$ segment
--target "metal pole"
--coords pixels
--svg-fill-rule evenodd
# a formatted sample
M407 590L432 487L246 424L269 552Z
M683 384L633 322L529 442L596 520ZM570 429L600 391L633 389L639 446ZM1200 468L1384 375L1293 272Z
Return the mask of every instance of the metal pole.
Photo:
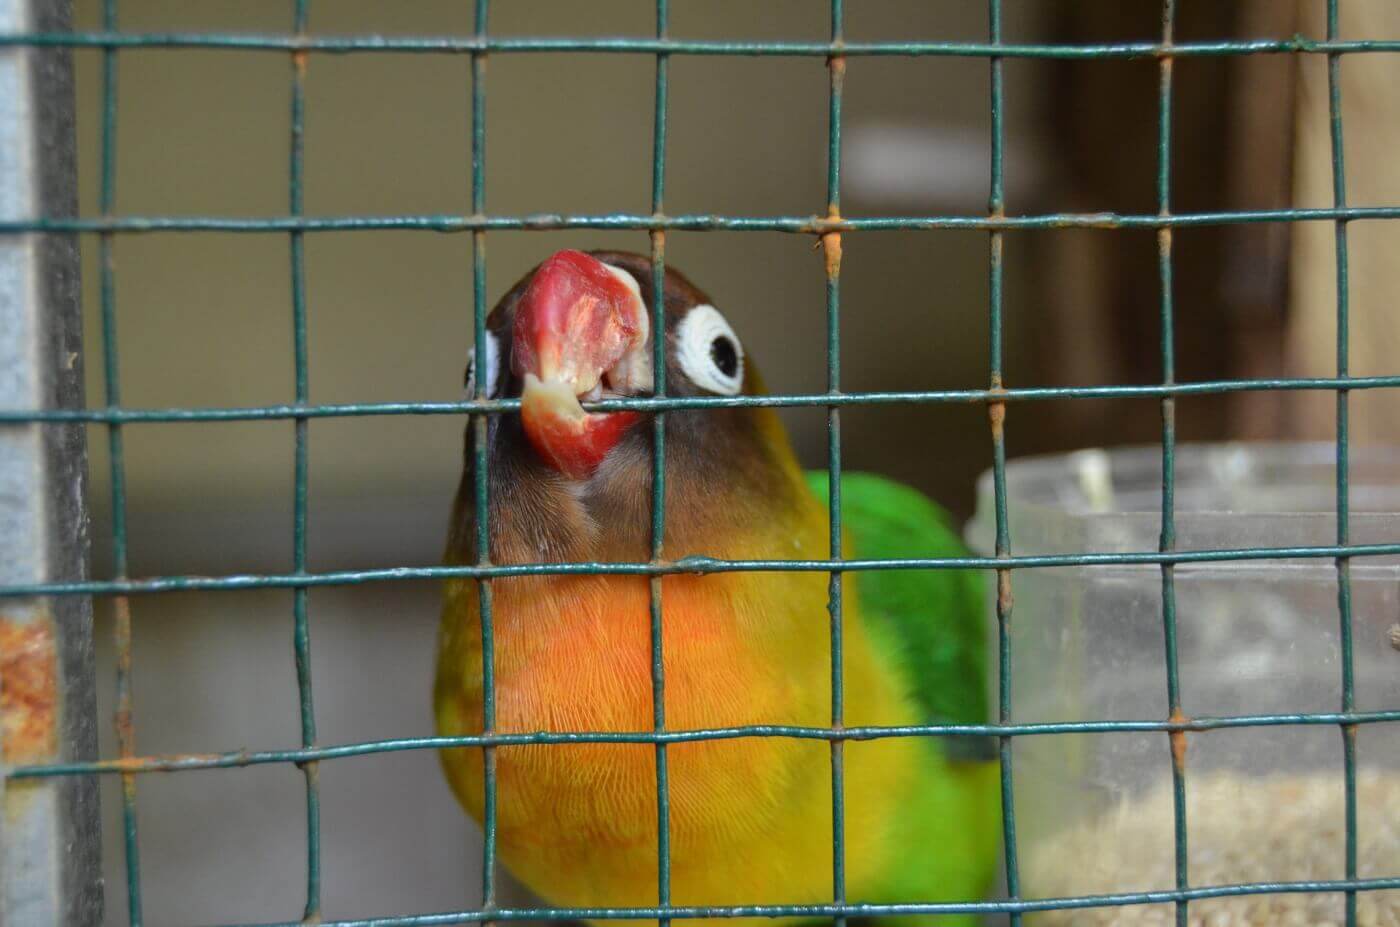
M0 599L0 759L6 770L15 765L96 757L97 748L91 599L83 596ZM102 917L99 824L95 777L3 781L3 816L0 820L0 924L97 925ZM83 404L78 252L74 235L0 234L0 409L81 408ZM0 586L85 579L88 548L85 435L82 425L0 424ZM60 50L0 47L0 221L77 215L71 54ZM0 0L0 34L70 29L70 0Z

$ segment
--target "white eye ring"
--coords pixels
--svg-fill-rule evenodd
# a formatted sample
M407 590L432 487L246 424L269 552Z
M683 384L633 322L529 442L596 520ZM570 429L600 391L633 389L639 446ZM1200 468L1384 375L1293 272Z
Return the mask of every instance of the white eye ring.
M488 330L485 337L485 357L487 372L485 398L494 398L499 386L500 373L499 342L497 336ZM475 399L476 391L475 362L476 353L474 347L468 358L466 382L466 399Z
M676 356L683 371L700 388L717 394L733 396L740 391L744 377L743 348L732 328L718 310L706 303L694 307L680 322L676 331ZM726 356L717 352L716 343L722 339L732 347L732 360L727 365L732 369L726 370L721 366Z

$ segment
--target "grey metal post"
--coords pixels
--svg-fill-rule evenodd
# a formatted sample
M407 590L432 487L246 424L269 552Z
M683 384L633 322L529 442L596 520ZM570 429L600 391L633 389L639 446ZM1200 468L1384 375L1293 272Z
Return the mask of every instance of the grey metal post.
M96 742L91 600L85 597L0 599L0 761L5 766L95 758ZM0 919L6 927L53 924L76 927L99 924L102 910L97 789L93 776L4 781L0 837ZM16 409L79 407L83 404L78 254L72 235L0 234L0 407ZM82 425L0 424L0 585L85 579L88 548L85 433ZM76 215L72 56L64 49L0 48L0 219L13 220ZM69 28L71 0L0 0L0 32L62 31Z

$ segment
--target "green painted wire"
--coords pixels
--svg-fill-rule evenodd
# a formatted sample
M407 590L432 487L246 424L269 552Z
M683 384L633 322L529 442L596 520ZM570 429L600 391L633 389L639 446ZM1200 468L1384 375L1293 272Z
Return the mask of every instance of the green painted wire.
M109 232L99 236L99 283L103 344L105 398L108 409L120 406L120 387L115 288L115 262L113 234ZM113 602L115 644L117 649L115 726L120 754L125 758L135 753L132 665L132 630L129 604L124 597ZM99 212L105 217L114 214L116 190L117 74L116 50L107 47L102 54L102 114L101 118ZM125 464L123 434L120 423L108 422L108 431L111 501L113 573L119 581L126 579L128 568ZM131 927L141 927L143 916L135 779L125 774L122 778L122 823L128 918ZM117 29L118 0L103 0L103 28L109 31Z
M984 389L928 391L863 392L720 397L642 397L582 403L586 411L666 411L678 409L881 405L911 403L975 403L1091 399L1138 399L1225 394L1252 391L1400 389L1400 376L1364 377L1229 380L1180 383L1106 386L1009 388L999 391ZM451 402L396 402L206 408L133 409L127 408L0 410L0 423L176 423L390 415L430 415L516 412L519 408L519 399L471 399Z
M1167 51L1157 43L1137 42L1073 45L916 41L843 43L839 48L828 42L669 40L643 38L402 36L302 36L282 34L161 32L157 33L122 33L109 30L98 32L0 34L0 46L36 46L82 48L223 49L243 51L305 51L323 53L577 53L667 55L812 57L849 56L1012 58L1087 60L1157 58ZM1224 40L1181 44L1170 50L1174 57L1210 57L1261 54L1330 54L1391 53L1400 51L1400 40L1378 40L1322 42L1296 36L1286 39Z
M841 246L838 234L823 239L825 268L827 391L832 396L840 394L840 294ZM829 80L827 179L828 217L840 216L841 194L841 140L845 58L835 54L828 58ZM846 904L844 740L835 737L830 742L832 837L832 890L834 905ZM842 558L842 449L840 405L832 404L827 407L829 558L839 563ZM831 725L838 730L844 726L843 632L843 572L833 568L828 577L828 607L830 627ZM844 0L830 0L830 30L832 47L839 47L844 41ZM835 927L846 927L845 915L835 917Z
M309 403L304 232L294 229L289 236L295 395L295 406L299 410ZM304 749L313 747L316 739L307 586L293 586L293 643L298 693L301 738ZM305 55L293 51L291 63L290 143L289 148L289 211L294 218L304 212L304 191ZM306 794L307 867L304 921L313 923L320 918L321 859L319 769L314 761L302 765ZM306 576L309 449L308 418L300 414L294 417L293 575ZM293 21L296 34L306 33L309 0L293 0Z
M1174 732L1168 735L1173 801L1174 875L1176 889L1185 890L1189 885L1189 857L1186 784L1186 733ZM1173 57L1164 54L1159 60L1156 202L1159 216L1170 216L1173 73ZM1172 230L1167 227L1157 230L1159 287L1160 349L1163 385L1175 383L1175 349ZM1176 549L1175 506L1176 400L1168 394L1161 399L1161 463L1162 471L1160 552L1169 553ZM1171 719L1182 717L1177 632L1175 566L1165 562L1161 567L1161 598L1168 713ZM1176 11L1175 0L1161 0L1161 44L1169 49L1173 42ZM1176 927L1188 927L1189 901L1183 898L1175 903Z
M809 572L949 569L1010 570L1014 569L1209 563L1326 558L1386 557L1400 555L1400 543L1186 550L1163 553L1157 551L1027 555L1018 556L863 559L730 559L690 556L677 561L649 562L549 562L480 566L472 565L408 566L298 574L235 574L219 576L175 575L137 579L15 584L0 587L0 598L69 595L92 596L150 594L176 592L362 585L371 582L560 575L698 575L722 572Z
M505 909L492 913L491 920L543 920L553 922L588 920L614 920L625 921L666 917L681 919L755 917L760 918L794 917L813 918L859 917L874 918L915 915L1017 913L1102 907L1172 903L1176 901L1286 893L1315 894L1346 890L1377 891L1400 888L1400 878L1378 878L1374 879L1244 883L1171 891L1156 891L995 902L818 905L814 904L724 906L706 907L693 906L658 908L537 908ZM325 922L319 927L437 927L441 925L479 923L485 919L481 911L467 911ZM297 921L277 924L233 925L237 927L305 927Z
M1349 536L1349 389L1340 385L1336 392L1336 512L1338 547L1346 546ZM1341 706L1344 713L1354 708L1354 649L1349 557L1339 556L1336 560L1342 676ZM1345 208L1346 190L1340 57L1334 53L1327 56L1329 100L1328 104L1332 166L1334 206ZM1349 280L1347 223L1339 218L1335 226L1335 250L1337 306L1336 363L1338 380L1346 380L1349 374ZM1357 874L1356 728L1345 723L1341 728L1343 746L1345 825L1345 877L1354 880ZM1338 0L1327 0L1327 38L1331 42L1337 38L1339 13ZM1357 894L1353 888L1345 892L1345 922L1348 927L1355 927L1357 920Z
M498 805L497 760L495 745L483 744L483 808L482 911L488 913L497 906ZM486 63L484 54L471 55L471 110L470 115L471 203L474 216L484 214L486 199ZM476 559L478 567L490 567L489 445L489 416L480 412L472 418L473 487ZM476 371L476 400L485 400L489 384L488 369L486 323L487 266L485 231L479 228L472 233L472 269L474 364ZM483 737L495 735L496 706L493 605L493 587L488 577L481 577L477 584L482 657ZM489 0L475 0L474 25L477 37L484 40L489 24Z
M18 766L6 771L8 779L32 779L58 776L165 773L338 759L412 750L473 749L489 747L591 744L622 744L693 743L750 738L869 741L909 737L1017 737L1074 734L1201 732L1241 728L1298 727L1400 723L1400 708L1373 712L1244 715L1182 719L1176 722L1161 719L1041 722L1016 724L937 724L830 728L787 725L744 725L735 727L633 732L563 731L400 738L322 746L309 749L241 750L210 754L159 755L124 759Z
M989 234L988 294L989 354L989 394L999 394L1004 388L1003 353L1003 284L1004 234L994 227ZM1012 713L1012 633L1012 577L1009 565L997 568L995 604L998 652L998 718L1001 725L1010 724ZM1012 738L1004 733L998 739L1004 868L1008 897L1016 901L1021 894L1015 813ZM1004 97L1003 64L1000 54L990 57L990 168L988 212L990 218L1004 216ZM996 559L1004 565L1012 553L1007 506L1004 429L1006 405L999 399L988 406L992 443ZM992 47L1000 48L1002 33L1002 0L988 0L988 31ZM1009 911L1010 927L1020 924L1020 912Z
M657 821L657 894L659 906L671 905L671 826L668 754L665 742L657 741L654 748ZM664 398L666 389L665 237L661 230L650 233L653 302L652 345L653 391L656 398ZM664 208L667 119L669 91L669 56L658 53L655 66L651 202L653 216L661 216ZM666 731L664 652L663 587L661 575L653 575L649 582L649 603L653 729L658 734ZM665 531L666 451L666 415L663 410L652 417L651 563L662 563ZM669 8L667 0L656 0L656 38L665 40L669 27ZM658 920L659 927L669 927L669 916Z
M1140 214L1094 213L1058 213L1001 217L952 215L862 217L833 220L815 216L726 216L703 214L664 216L622 213L593 214L533 214L521 216L393 215L362 215L323 217L130 216L75 218L48 218L0 221L0 234L37 233L102 233L211 232L254 233L379 231L388 230L457 233L472 231L621 230L782 232L801 234L868 231L1088 229L1148 229L1307 221L1358 221L1400 218L1400 205L1341 208L1301 208L1177 213L1167 217Z

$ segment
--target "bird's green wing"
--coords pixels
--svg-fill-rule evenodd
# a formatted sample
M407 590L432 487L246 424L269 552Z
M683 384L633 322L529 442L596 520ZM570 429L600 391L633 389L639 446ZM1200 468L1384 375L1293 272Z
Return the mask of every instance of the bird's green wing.
M975 570L894 570L850 572L870 638L903 676L927 723L986 723L988 714L986 610L983 580ZM870 473L844 473L842 480L842 523L853 549L849 555L864 559L959 557L969 555L947 513L916 490ZM978 738L948 738L947 748L951 755L984 757L989 746ZM823 502L828 498L828 473L815 471L806 474L810 488Z

